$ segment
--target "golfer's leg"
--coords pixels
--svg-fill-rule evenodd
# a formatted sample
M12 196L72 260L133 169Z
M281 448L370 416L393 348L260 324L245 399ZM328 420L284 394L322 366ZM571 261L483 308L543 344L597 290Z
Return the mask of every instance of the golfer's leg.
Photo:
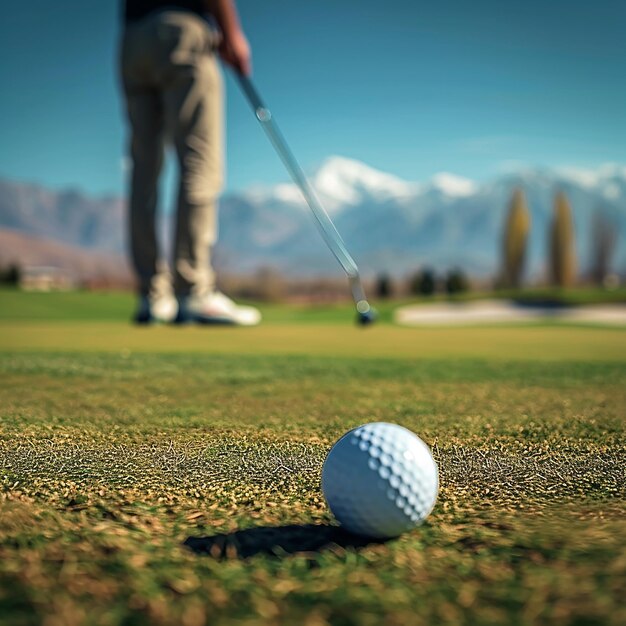
M129 216L131 257L138 280L140 294L146 296L155 289L159 269L156 230L156 218L158 179L162 167L164 150L163 117L160 95L151 89L131 89L126 92L128 114L131 130L130 151L132 171Z
M214 290L214 274L211 264L210 251L217 238L217 201L222 183L223 124L222 79L215 57L208 52L195 57L192 63L181 68L180 74L166 94L166 108L172 123L174 141L180 167L180 175L174 257L174 286L177 296L184 296L191 294L201 296Z

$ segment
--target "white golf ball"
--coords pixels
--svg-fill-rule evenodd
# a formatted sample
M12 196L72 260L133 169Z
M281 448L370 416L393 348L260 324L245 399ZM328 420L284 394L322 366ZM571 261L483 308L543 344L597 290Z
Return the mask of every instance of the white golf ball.
M437 465L427 445L414 433L399 425L375 421L350 431L337 441L328 454L322 470L322 488L328 505L341 526L352 533L381 539L395 537L418 525L429 515L435 504L439 486Z

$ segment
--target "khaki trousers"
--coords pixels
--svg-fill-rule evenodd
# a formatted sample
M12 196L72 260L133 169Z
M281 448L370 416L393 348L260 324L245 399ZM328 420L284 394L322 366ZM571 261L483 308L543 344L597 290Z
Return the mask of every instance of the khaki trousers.
M217 43L216 35L200 17L188 12L171 10L154 13L126 27L121 45L121 73L130 129L131 179L129 217L131 257L138 278L140 294L158 296L172 287L165 265L159 259L156 231L156 216L158 181L162 166L165 146L169 143L174 145L180 170L173 262L173 288L178 296L201 295L214 289L214 276L210 260L210 249L217 239L217 198L223 181L223 91L221 74L214 53Z

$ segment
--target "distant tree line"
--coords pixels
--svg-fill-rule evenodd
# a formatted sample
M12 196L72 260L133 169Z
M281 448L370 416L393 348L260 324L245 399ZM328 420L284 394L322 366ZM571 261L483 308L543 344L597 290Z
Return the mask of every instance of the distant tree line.
M444 292L450 295L461 293L469 289L469 282L467 276L460 268L452 269L442 276L438 276L431 267L423 267L408 279L408 292L414 295L429 296L439 292ZM407 291L405 286L403 290L387 273L382 273L376 278L375 293L378 299L385 299L394 296L400 291Z
M21 277L21 270L18 264L10 264L4 267L0 267L0 284L12 286L16 286L19 285Z
M547 257L547 277L550 285L556 287L569 287L575 285L578 267L576 254L574 221L569 200L563 191L558 191L554 198L552 219L549 226ZM502 242L502 270L499 284L504 287L517 288L522 287L531 221L530 214L524 192L518 188L513 191L505 223ZM611 262L616 242L616 231L607 214L603 209L599 208L594 214L591 237L592 264L590 276L595 284L604 285L610 273Z
M546 279L551 286L562 288L573 286L577 280L578 270L574 221L570 202L564 191L559 191L554 195L552 215L547 231L547 246ZM501 268L497 282L498 287L517 289L523 286L531 225L531 215L525 193L520 187L512 191L504 224L501 248ZM459 294L469 289L470 283L464 271L458 268L439 276L432 267L422 267L409 278L407 283L400 285L387 273L378 274L375 285L375 295L382 300L407 291L413 295L430 296L436 293ZM617 241L617 230L606 210L598 208L594 214L590 231L591 243L591 263L589 278L593 283L602 286L608 285L611 274L611 265Z

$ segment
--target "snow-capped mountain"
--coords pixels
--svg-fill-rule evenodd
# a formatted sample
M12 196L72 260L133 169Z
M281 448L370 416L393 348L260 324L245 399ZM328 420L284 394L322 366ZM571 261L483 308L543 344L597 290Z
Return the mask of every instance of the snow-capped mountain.
M580 268L584 272L590 261L592 216L597 209L604 209L619 233L614 264L621 271L626 266L626 166L606 165L596 170L568 169L557 170L527 169L480 183L448 173L439 173L426 183L410 182L372 168L360 162L340 157L330 157L310 177L313 186L359 264L367 272L404 273L424 264L443 269L459 266L482 276L498 272L502 229L512 190L519 186L526 192L532 219L528 265L529 273L538 275L543 271L547 248L546 238L552 214L553 197L557 190L564 190L570 199L574 215ZM285 183L272 188L258 189L224 198L221 210L220 254L225 266L235 265L247 271L261 265L275 266L284 271L312 273L334 270L334 260L326 251L296 185Z
M412 196L417 192L419 185L406 182L393 175L376 170L360 162L336 156L327 159L315 173L312 179L312 183L320 198L325 204L326 210L332 213L338 209L348 206L354 206L364 202L374 200L382 202L391 198L399 199Z
M580 271L589 269L592 216L601 208L612 222L618 235L613 267L620 272L626 271L626 165L606 165L593 170L528 168L481 183L443 172L424 182L406 181L354 160L331 156L310 174L310 181L363 272L407 273L426 263L441 271L457 265L476 275L496 275L499 269L502 228L513 188L523 187L531 212L528 272L538 277L544 269L547 247L547 233L552 214L553 196L558 189L566 192L573 208ZM220 236L215 258L219 267L234 272L251 272L261 267L273 267L293 275L342 273L317 232L315 222L297 187L287 182L271 187L249 189L223 197L220 210ZM123 205L118 198L93 199L76 192L54 192L32 185L0 180L0 227L100 251L123 253L125 243Z

